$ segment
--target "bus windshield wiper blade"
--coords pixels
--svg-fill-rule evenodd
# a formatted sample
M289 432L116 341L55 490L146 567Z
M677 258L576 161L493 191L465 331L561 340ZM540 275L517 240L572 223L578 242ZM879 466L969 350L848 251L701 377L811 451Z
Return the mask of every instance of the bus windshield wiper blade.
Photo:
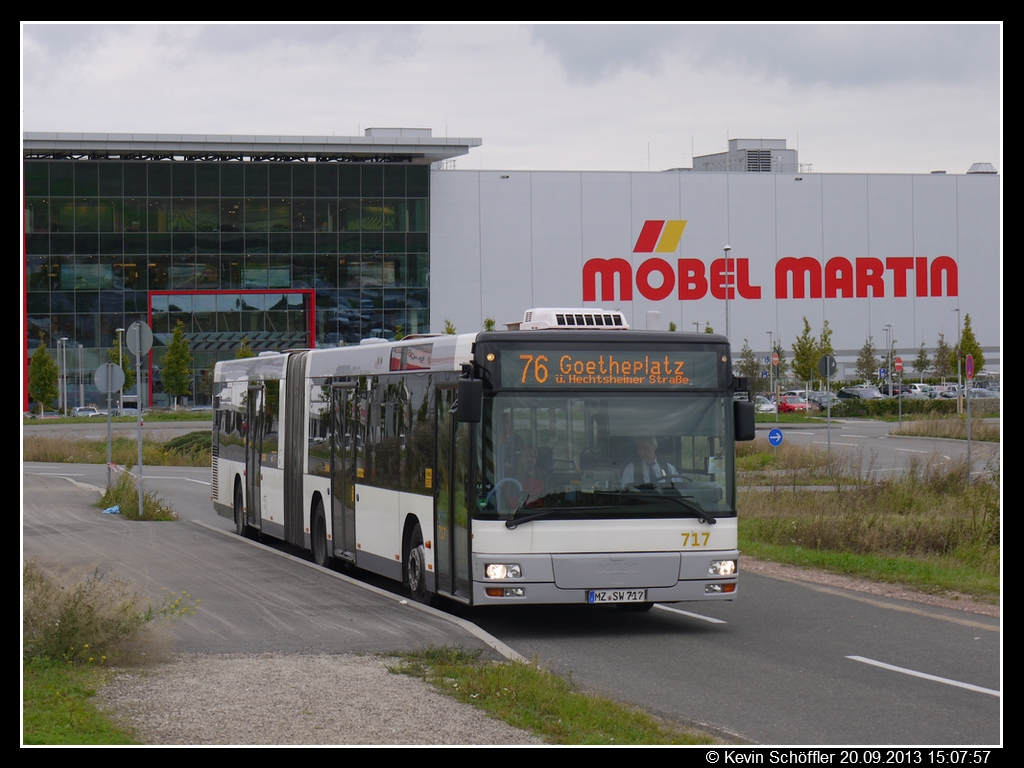
M551 508L535 512L517 519L517 515L525 509L527 503L533 498L529 494L520 504L509 519L504 523L509 530L514 530L519 524L547 516L556 511L556 508Z
M693 497L666 497L675 501L694 513L700 520L710 525L717 524L717 519L707 512L703 510Z

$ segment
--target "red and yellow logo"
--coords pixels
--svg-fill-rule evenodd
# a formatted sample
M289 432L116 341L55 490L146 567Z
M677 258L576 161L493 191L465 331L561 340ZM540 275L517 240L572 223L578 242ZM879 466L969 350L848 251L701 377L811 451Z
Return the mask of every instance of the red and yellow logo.
M633 250L634 253L669 252L674 252L677 248L686 225L687 220L647 220L644 224Z

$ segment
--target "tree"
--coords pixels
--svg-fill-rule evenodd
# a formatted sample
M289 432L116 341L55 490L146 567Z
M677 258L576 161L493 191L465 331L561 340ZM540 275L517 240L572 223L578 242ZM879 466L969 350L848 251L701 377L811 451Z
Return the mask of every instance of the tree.
M449 318L444 318L444 333L450 335L456 334L456 328Z
M803 382L813 381L817 374L817 363L819 356L819 340L812 335L811 325L805 316L803 319L804 327L803 333L799 336L793 346L794 355L792 363L793 372L798 381Z
M970 314L965 314L964 319L964 324L961 336L959 362L959 372L962 379L966 379L966 358L968 354L973 356L974 372L980 372L984 366L984 356L971 327ZM956 372L958 365L957 356L954 351L949 357L950 367Z
M792 366L794 376L801 382L813 382L820 377L818 369L818 362L823 355L834 355L834 350L831 343L832 330L829 325L828 320L824 320L820 335L816 337L812 336L810 322L804 317L804 330L793 345L794 356Z
M824 319L821 333L819 340L818 358L825 356L834 356L834 349L831 343L831 337L833 332L829 325L829 320Z
M249 344L249 339L247 335L242 338L241 343L234 356L234 359L248 359L256 356L255 352L252 349Z
M736 368L740 376L747 377L749 381L752 391L756 392L763 389L767 381L761 379L761 365L759 360L755 355L747 339L744 339L744 344L741 350Z
M29 368L29 395L39 404L40 416L46 407L51 406L53 401L59 395L58 379L59 373L57 365L49 354L41 334L39 348L32 355Z
M108 352L108 359L113 363L120 366L123 372L124 376L123 390L128 391L134 386L135 380L135 371L131 356L127 351L122 349L121 335L116 333L115 345Z
M484 319L483 328L485 332L493 332L496 326L496 322L493 318L489 317Z
M171 341L163 360L162 374L163 389L171 396L175 409L177 408L177 397L190 393L192 386L193 371L191 366L192 358L188 341L184 335L184 323L179 319L173 332Z
M949 362L953 352L950 347L945 341L944 334L940 333L939 335L932 366L935 376L944 381L952 376L956 368Z
M872 336L868 336L863 347L861 348L857 358L856 369L857 374L865 383L869 383L877 378L878 363L878 359Z
M668 331L671 332L675 332L677 331L677 327L674 321L670 321L668 325Z
M707 334L714 334L715 332L713 328L710 324L711 323L707 322L705 328L704 332Z
M931 362L926 350L923 340L920 349L913 363L914 370L918 373L921 381L923 382L924 376L931 367Z
M396 324L394 332L394 341L401 341L405 337L404 326L401 324Z

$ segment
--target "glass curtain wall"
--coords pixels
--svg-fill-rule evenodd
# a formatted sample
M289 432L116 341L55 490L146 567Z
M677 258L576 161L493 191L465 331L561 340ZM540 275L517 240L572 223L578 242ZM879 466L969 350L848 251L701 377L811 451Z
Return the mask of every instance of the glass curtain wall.
M153 304L155 368L179 318L189 339L213 332L223 334L224 347L196 364L197 378L217 359L231 357L244 336L301 332L314 326L316 346L347 345L368 337L390 338L429 330L429 166L414 164L213 160L205 161L25 160L25 254L29 356L43 338L51 350L64 337L70 349L82 345L80 372L69 363L76 388L81 378L88 402L99 402L90 377L115 341L116 329L147 318L151 291L192 293L190 309L172 313ZM235 295L264 305L253 312L217 312L221 297L200 295L207 291L267 292L264 299L248 292ZM315 323L296 319L295 300L274 290L311 290L315 297ZM157 405L167 397L153 387ZM192 398L205 401L197 385Z

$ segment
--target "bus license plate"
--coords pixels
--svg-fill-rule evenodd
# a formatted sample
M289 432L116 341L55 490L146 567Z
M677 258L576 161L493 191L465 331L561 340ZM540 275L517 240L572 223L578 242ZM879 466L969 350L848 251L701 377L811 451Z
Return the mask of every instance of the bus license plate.
M588 592L588 603L594 604L605 603L614 603L647 602L646 590L592 590Z

